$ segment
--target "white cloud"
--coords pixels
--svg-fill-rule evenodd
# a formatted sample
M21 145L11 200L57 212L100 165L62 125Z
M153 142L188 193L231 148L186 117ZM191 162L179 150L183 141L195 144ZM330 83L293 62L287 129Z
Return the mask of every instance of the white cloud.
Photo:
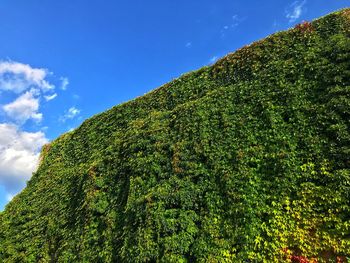
M306 0L302 1L294 1L286 10L286 17L289 21L291 23L295 22L296 20L300 18L303 13L304 13L305 9L304 7L306 3Z
M55 94L49 95L44 96L45 100L48 101L52 100L57 97L57 93L53 93Z
M68 109L64 115L60 117L60 121L64 122L69 119L72 119L78 115L79 115L80 111L80 110L74 107L72 107Z
M15 194L25 186L25 182L31 177L32 173L37 167L40 149L48 140L45 134L47 127L36 126L41 131L33 132L24 131L26 121L32 120L38 123L43 119L43 114L39 111L42 102L47 102L52 100L58 96L55 90L55 85L51 83L48 79L54 75L46 69L40 68L35 68L27 64L11 61L0 61L0 95L4 93L4 99L9 98L15 95L15 99L0 106L0 185L5 187L6 194L0 197L9 201L12 199ZM68 78L56 78L54 83L61 82L57 85L64 91L69 84ZM73 118L81 112L73 107L66 112L65 118Z
M51 84L47 79L49 75L53 75L47 69L41 68L35 68L29 65L13 61L0 61L0 92L5 91L13 93L17 95L17 98L13 101L5 105L1 106L1 108L12 121L18 124L24 124L27 120L31 119L37 122L41 121L43 117L42 113L38 112L42 95L48 101L53 99L58 95L55 93L51 95L55 89L55 85ZM65 83L69 80L65 79ZM45 94L49 93L49 95Z
M48 142L48 140L43 132L29 132L21 131L18 126L12 124L0 123L0 182L4 187L9 197L24 187L25 183L31 176L37 167L39 156L39 152L42 146Z
M5 105L2 107L4 111L9 117L17 122L17 123L22 124L26 122L27 120L31 119L38 122L42 121L43 114L38 112L39 108L39 99L34 97L35 93L35 92L31 91L27 91L27 92L18 97L17 99L10 103Z
M45 92L49 90L54 90L55 86L46 80L47 76L50 74L46 69L40 68L34 68L29 65L16 62L12 61L0 61L0 90L11 91L16 93L20 93L26 90L36 88L41 90Z
M62 90L66 90L68 85L69 85L69 79L65 77L61 77L60 79L62 82L60 87Z

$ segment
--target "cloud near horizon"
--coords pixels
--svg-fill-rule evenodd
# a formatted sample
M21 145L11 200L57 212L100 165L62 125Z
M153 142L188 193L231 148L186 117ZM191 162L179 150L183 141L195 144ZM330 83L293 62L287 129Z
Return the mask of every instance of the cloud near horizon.
M5 188L6 191L10 196L16 193L25 186L25 182L30 179L31 176L37 167L40 149L44 144L48 143L48 140L43 132L31 132L21 131L19 127L13 124L5 123L0 123L0 182Z
M286 17L289 21L289 23L293 23L294 22L301 17L301 15L305 12L305 8L306 0L302 0L304 1L294 1L286 10Z
M48 142L45 133L41 130L39 125L45 115L39 111L41 103L50 101L57 97L56 86L48 78L54 74L43 68L35 68L29 65L13 61L0 61L0 95L5 96L2 98L13 98L10 102L0 105L1 112L0 117L0 184L5 188L7 199L9 200L22 189L30 178L32 174L36 169L38 163L41 147ZM69 82L68 78L63 77L56 80L59 88L63 90L67 88ZM25 131L25 124L29 121L33 121L38 131Z
M72 108L69 108L63 116L61 116L59 120L62 122L64 122L69 119L72 119L79 115L81 111L75 107L70 107Z
M218 56L214 56L209 59L209 63L214 63L218 60Z

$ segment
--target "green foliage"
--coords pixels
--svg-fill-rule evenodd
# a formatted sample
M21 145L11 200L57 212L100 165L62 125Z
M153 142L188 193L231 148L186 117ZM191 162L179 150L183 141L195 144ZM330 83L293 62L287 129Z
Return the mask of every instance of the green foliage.
M350 257L350 65L350 9L345 9L310 23L304 23L289 31L277 33L225 57L213 65L185 75L137 99L115 107L86 121L77 129L62 136L43 148L40 166L24 190L0 214L0 262L262 262L299 262L304 259L332 262Z

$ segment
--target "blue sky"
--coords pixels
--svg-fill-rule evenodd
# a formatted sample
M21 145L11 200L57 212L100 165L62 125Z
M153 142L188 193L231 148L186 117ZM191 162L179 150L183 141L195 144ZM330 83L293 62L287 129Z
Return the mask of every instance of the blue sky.
M277 31L285 30L304 20L310 20L350 5L350 0L325 1L319 0L280 1L276 0L259 1L255 0L223 0L219 1L197 0L148 0L111 1L81 0L40 1L36 0L1 0L0 5L0 203L0 210L17 193L24 187L36 165L41 146L65 132L76 127L85 119L108 108L141 95L187 72L215 62L218 58L243 46Z

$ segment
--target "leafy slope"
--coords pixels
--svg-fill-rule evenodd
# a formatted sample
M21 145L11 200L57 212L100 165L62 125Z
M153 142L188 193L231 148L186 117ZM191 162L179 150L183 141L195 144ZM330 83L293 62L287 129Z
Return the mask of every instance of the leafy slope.
M346 260L350 255L350 146L350 9L345 9L310 23L304 23L291 30L275 34L225 57L213 65L185 75L143 96L87 120L75 131L65 134L43 148L40 166L26 187L6 208L0 215L0 262L275 262L301 262L306 259L331 260Z

